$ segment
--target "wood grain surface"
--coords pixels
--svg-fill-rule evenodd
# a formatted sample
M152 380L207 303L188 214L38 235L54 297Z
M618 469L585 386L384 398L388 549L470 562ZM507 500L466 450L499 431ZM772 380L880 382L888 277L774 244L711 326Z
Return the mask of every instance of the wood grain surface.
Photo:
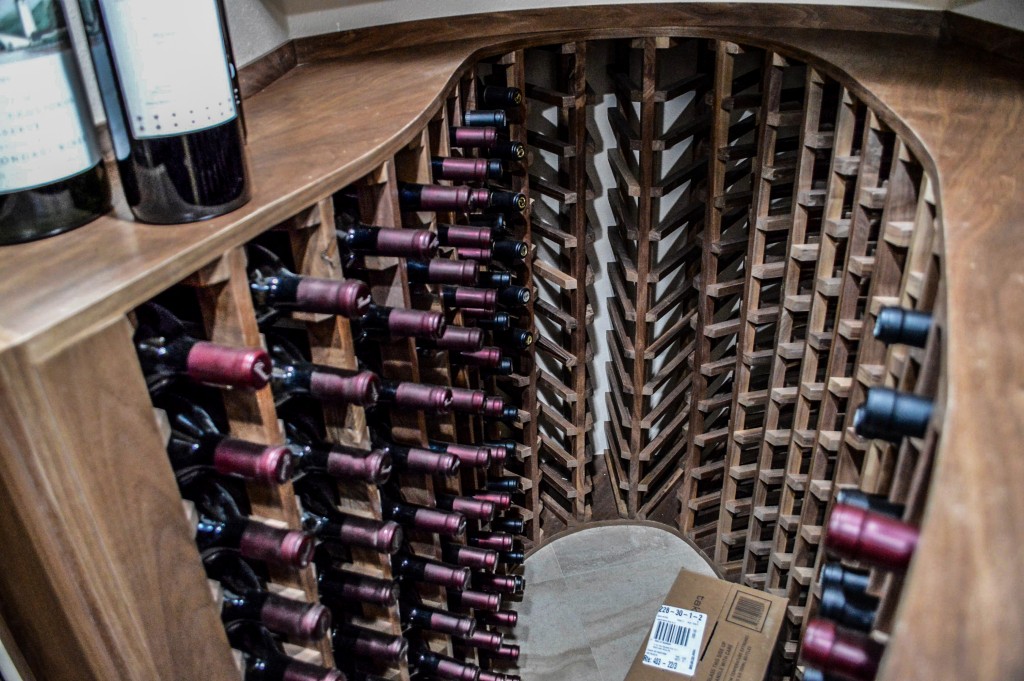
M1024 213L1019 161L1024 155L1024 67L969 46L939 44L932 15L893 11L891 24L872 26L879 14L853 8L827 16L802 6L717 5L714 13L696 6L630 10L613 5L570 14L560 10L495 15L451 32L448 44L399 47L386 52L306 63L309 59L365 51L365 43L340 47L318 39L296 44L299 65L246 101L255 196L249 205L227 216L188 226L151 226L132 222L122 201L114 214L78 230L44 241L0 249L0 380L0 395L0 494L6 511L0 515L0 538L33 560L7 561L0 575L0 615L17 631L23 653L47 680L71 678L38 649L60 633L60 656L86 665L78 678L131 678L124 669L147 670L155 680L170 666L183 678L228 678L225 642L209 638L217 628L211 607L194 593L179 594L168 564L197 566L186 525L168 513L166 529L141 536L129 517L133 506L174 506L169 471L154 476L146 461L124 470L136 442L155 438L140 385L122 385L126 372L96 359L130 355L125 327L110 321L225 252L373 170L421 132L462 70L477 57L532 44L647 34L710 36L778 50L838 79L895 131L938 182L937 201L944 230L947 328L943 435L917 555L908 577L880 679L1010 679L1024 676L1024 649L1014 640L1024 628L1024 571L1020 570L1024 509L1024 460L1016 449L1024 437L1024 315L1017 314L1024 299L1024 242L1018 236ZM196 633L192 655L176 659L146 622L163 608ZM11 595L31 589L35 612ZM81 441L90 443L90 459L74 455ZM825 28L890 29L889 34Z

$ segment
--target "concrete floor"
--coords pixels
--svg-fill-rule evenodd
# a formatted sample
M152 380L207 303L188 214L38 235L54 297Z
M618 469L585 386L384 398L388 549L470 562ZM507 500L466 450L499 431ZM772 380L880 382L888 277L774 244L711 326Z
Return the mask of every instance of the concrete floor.
M672 533L653 527L617 525L584 530L556 540L531 556L525 563L526 589L523 602L519 606L520 619L515 631L515 642L521 646L520 673L524 681L622 681L660 606L680 570L684 569L714 577L714 571L695 550Z

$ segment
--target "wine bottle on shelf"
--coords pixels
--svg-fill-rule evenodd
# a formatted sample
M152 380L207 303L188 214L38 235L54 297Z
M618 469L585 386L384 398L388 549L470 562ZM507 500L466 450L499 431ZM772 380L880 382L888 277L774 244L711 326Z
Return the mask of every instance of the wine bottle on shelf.
M431 162L432 175L434 180L444 180L462 182L485 182L490 179L500 179L505 173L505 167L503 161L499 159L438 157L432 157Z
M471 319L475 325L481 329L500 332L510 330L512 328L512 319L508 313L504 312L491 312L483 310L477 310L470 308L464 308L461 312L464 319Z
M401 611L401 619L406 626L457 636L469 636L476 632L477 621L470 617L451 613L410 601L402 604Z
M426 350L440 350L475 351L483 348L484 334L483 329L455 326L448 326L441 338L434 340L418 340L418 346Z
M921 348L925 346L932 326L932 315L912 309L896 307L883 307L879 311L873 331L874 337L887 345L900 344Z
M452 394L449 388L442 386L385 380L381 384L379 403L420 410L434 414L446 414L451 410Z
M442 549L444 560L457 565L475 569L494 571L498 562L498 552L455 544L443 544Z
M474 648L478 648L488 650L498 650L504 643L504 638L501 633L488 631L482 629L478 629L469 635L460 636L460 643Z
M479 532L468 535L467 539L467 545L499 551L509 551L513 550L514 542L512 535L499 532Z
M111 190L95 131L95 125L80 70L72 49L63 7L58 0L42 0L29 9L27 4L17 2L18 12L7 2L4 11L11 23L4 26L4 46L0 53L0 80L3 84L4 127L0 131L0 156L3 160L3 170L0 174L0 245L26 242L66 232L91 222L111 209Z
M301 352L287 340L279 335L267 333L266 338L274 364L271 376L271 383L276 403L281 404L291 397L299 395L309 396L319 400L369 406L377 402L381 389L381 383L374 373L367 371L353 371L312 364L304 359Z
M442 301L447 307L456 308L483 310L493 313L496 309L497 303L497 292L491 289L445 286L441 292Z
M345 675L338 670L326 668L297 660L286 655L281 648L280 644L267 629L256 622L241 620L229 624L226 628L230 645L244 654L245 662L244 681L345 681Z
M483 447L471 445L465 445L432 441L429 445L430 449L435 452L444 452L449 455L456 457L462 465L471 468L480 468L487 467L493 460L493 450L488 447Z
M465 589L469 582L471 572L469 568L454 566L408 554L400 554L393 557L392 564L394 574L403 579L416 582L424 582L458 590Z
M365 603L388 607L397 604L399 595L399 587L395 582L375 578L344 570L326 567L318 563L317 581L319 592L327 604L337 601L344 603Z
M479 612L496 612L500 610L502 602L501 594L495 593L486 593L478 591L468 590L455 590L449 589L447 592L449 603L451 607L464 609L472 609Z
M513 275L507 272L492 270L481 271L478 276L477 286L485 288L502 289L509 287L513 285Z
M449 186L416 184L400 182L398 186L399 205L403 211L453 211L466 212L474 209L478 203L485 205L487 200L478 191L466 186L453 187Z
M470 127L490 127L505 128L508 124L506 112L502 109L490 110L478 110L468 110L463 113L463 118L462 125Z
M525 581L520 575L499 575L487 573L473 572L471 579L472 588L482 591L487 592L507 594L519 594L523 593L525 586Z
M457 247L490 249L495 241L494 230L489 227L482 227L459 225L438 224L437 229L437 236L440 245L444 247Z
M421 648L411 652L409 660L411 669L428 678L441 679L447 681L479 681L480 668L431 651L425 648Z
M347 654L389 662L398 662L406 657L408 649L408 642L402 637L385 634L369 629L351 624L343 623L336 627L333 634L333 642L336 650L343 651Z
M459 537L465 533L466 525L466 517L462 513L442 511L392 500L381 500L383 517L398 523L407 528L430 532L449 537Z
M478 105L489 108L507 110L514 109L522 105L524 101L523 93L521 89L514 87L487 85L479 88L477 101Z
M506 628L513 628L517 625L518 619L518 612L510 610L499 610L491 612L484 611L477 614L476 616L479 622L487 626L501 627Z
M843 566L839 563L829 562L822 567L820 578L821 589L832 588L838 588L849 594L856 596L867 595L870 583L870 574L866 572L860 572Z
M332 480L322 476L306 475L295 482L295 490L303 505L303 527L325 542L335 542L348 546L357 546L389 554L397 553L403 540L403 529L396 523L361 517L342 512L338 508L337 489Z
M490 248L457 247L456 251L459 258L488 262L497 262L509 265L517 265L526 259L529 254L529 248L527 242L511 240L500 240L494 242Z
M372 302L369 288L364 282L357 280L336 280L299 276L288 270L274 253L256 244L250 244L247 248L249 267L249 280L258 319L262 325L283 311L288 310L339 315L349 318L357 318L365 314Z
M527 155L527 148L521 143L504 139L497 127L452 127L449 131L449 142L452 147L464 149L479 149L484 150L487 156L492 159L504 160L517 162L525 159Z
M469 286L475 286L479 280L480 268L476 261L462 260L433 259L428 261L407 261L407 273L410 282L416 284L449 284Z
M156 400L156 405L166 412L171 429L167 450L172 466L177 470L198 466L214 469L217 473L269 484L281 484L290 479L293 471L293 453L286 445L268 446L230 437L215 421L208 411L199 405L178 395L166 395Z
M225 214L249 202L250 188L241 121L233 90L219 3L202 0L186 0L182 3L151 3L129 6L114 0L81 0L81 6L123 186L131 211L141 221L163 224L193 222Z
M517 477L506 476L504 477L492 478L487 480L484 485L484 489L489 492L522 493L524 489L521 478Z
M843 589L834 587L827 587L822 590L818 614L822 617L829 619L846 628L866 633L870 633L874 626L877 610L879 606L879 599L863 594L859 596L852 596L846 593Z
M481 663L489 666L493 664L514 664L518 662L521 651L518 645L503 644L492 650L479 650L479 656Z
M435 495L437 508L454 512L462 515L469 519L487 521L493 518L497 511L496 505L490 501L467 497L439 493Z
M270 356L261 348L235 348L199 340L187 334L183 323L168 310L154 303L147 303L135 309L137 325L134 336L134 341L149 390L158 393L178 378L184 378L193 382L216 386L255 390L266 386L271 374Z
M309 564L314 548L314 539L311 535L298 531L273 527L246 517L229 491L219 483L193 471L179 476L179 484L183 497L195 503L199 516L196 531L196 541L200 552L216 549L236 549L245 558L287 567L302 568Z
M884 646L864 635L839 629L834 623L821 619L815 619L808 623L804 634L801 652L803 660L826 674L835 675L848 681L873 681L877 673Z
M501 517L491 521L490 526L493 531L508 533L516 535L523 535L525 530L525 521L520 518L515 518Z
M386 340L411 337L415 338L436 339L442 336L446 327L443 313L402 308L395 308L371 304L369 308L355 324L354 329L357 341L364 342L370 340Z
M875 387L868 390L865 402L856 409L854 417L854 429L860 437L882 439L897 443L904 437L924 437L934 410L934 403L927 398L882 387Z
M437 236L429 230L386 228L354 224L348 216L339 214L336 218L336 234L349 264L357 256L384 256L423 260L428 260L436 256L438 245Z
M491 335L495 345L501 348L521 352L528 350L534 344L535 338L533 332L527 329L514 328L504 331L496 331Z
M497 511L506 511L510 509L512 504L512 494L505 492L476 492L472 493L472 498L475 500L488 503L494 506Z
M485 347L480 350L469 352L454 352L450 354L450 362L454 365L475 366L493 368L497 368L501 367L504 361L512 362L510 359L503 357L500 348L494 347Z
M381 485L389 479L393 465L391 453L385 449L377 448L368 451L344 446L324 441L309 416L297 411L293 413L287 412L283 414L286 435L294 456L296 470L317 473L323 472L333 477L348 480L360 480L370 484Z
M458 473L461 465L461 459L453 454L438 451L434 451L391 444L387 448L392 457L398 470L451 477Z
M264 580L250 564L234 551L223 550L210 552L202 558L209 578L219 581L223 590L221 617L225 623L241 620L251 620L261 622L269 631L293 640L312 641L322 639L329 629L331 622L331 612L321 604L299 601L268 592Z
M488 397L483 391L458 388L452 388L453 401L452 406L453 411L462 413L477 414L483 413L488 404Z
M904 505L891 502L884 496L870 494L854 488L843 488L838 491L835 498L836 503L859 508L891 517L897 519L902 519L905 509Z
M908 567L919 538L919 533L916 528L887 516L851 506L836 503L831 510L824 539L826 548L836 555L872 566L895 571L903 571Z
M520 677L515 675L511 675L491 670L481 670L481 671L478 681L521 681Z

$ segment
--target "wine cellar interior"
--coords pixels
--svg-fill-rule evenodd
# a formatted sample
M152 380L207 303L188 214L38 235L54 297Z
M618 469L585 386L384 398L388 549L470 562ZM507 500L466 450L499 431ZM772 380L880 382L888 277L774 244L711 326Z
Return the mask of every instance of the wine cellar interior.
M333 622L327 635L281 634L285 654L310 665L339 668L349 679L514 679L521 641L507 619L523 596L521 557L582 528L623 520L666 528L700 552L720 578L788 599L769 679L812 680L802 643L810 624L822 615L822 569L844 556L826 538L838 494L859 489L921 536L911 567L843 560L878 605L863 634L885 650L877 679L1021 678L1024 660L1013 641L1024 622L1020 569L1020 372L1022 246L1015 236L1024 211L1015 171L1024 138L1024 66L973 44L937 12L827 7L671 5L504 12L300 38L240 70L253 197L243 208L208 221L172 227L134 222L123 200L97 222L52 238L0 248L0 643L23 681L239 679L246 666L221 621L225 598L196 547L219 493L270 529L352 533L262 565L251 577L274 595L329 607ZM507 139L527 149L502 175L472 186L524 195L527 209L483 217L433 202L421 185L462 186L439 176L440 159L489 157L459 135L470 112L496 109L485 88L514 88L523 98L507 105ZM310 453L334 442L362 472L333 478L312 472L314 453L295 455L297 474L267 471L211 489L176 472L174 445L190 430L257 444L265 459L279 444ZM275 370L260 386L210 387L159 376L142 348L148 337L176 335L269 354ZM351 315L274 309L258 292L264 267L320 280L365 282ZM418 310L407 324L434 321L484 331L464 348L399 332L390 310ZM899 309L929 320L918 343L887 341L878 319ZM319 401L315 375L353 381L376 373L373 395ZM437 260L477 263L461 284L426 273ZM389 445L393 470L386 482L373 481L366 453ZM387 230L426 231L425 241L387 250ZM897 402L866 414L869 397ZM443 399L416 384L455 390ZM401 597L379 592L397 579Z

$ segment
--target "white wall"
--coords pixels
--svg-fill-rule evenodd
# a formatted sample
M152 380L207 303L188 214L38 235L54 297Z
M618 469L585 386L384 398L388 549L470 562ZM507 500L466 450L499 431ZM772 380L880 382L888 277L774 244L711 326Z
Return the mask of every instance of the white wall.
M1024 31L1024 0L953 0L950 8L955 13L960 14Z

